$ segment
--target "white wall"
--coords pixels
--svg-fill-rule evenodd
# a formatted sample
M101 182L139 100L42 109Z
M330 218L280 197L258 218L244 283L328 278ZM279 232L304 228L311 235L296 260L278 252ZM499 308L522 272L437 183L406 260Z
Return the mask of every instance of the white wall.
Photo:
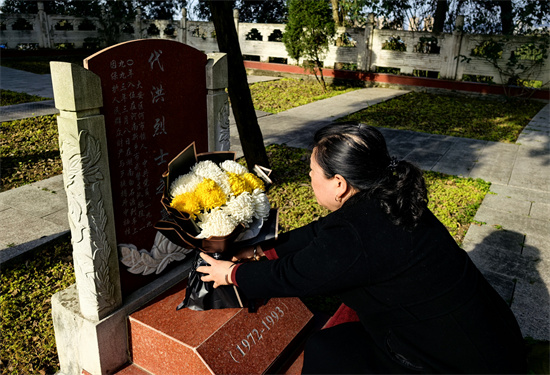
M401 74L411 74L415 71L430 71L439 72L441 78L453 80L462 80L463 75L476 75L492 77L494 83L501 83L507 79L501 76L496 68L482 59L470 57L470 51L486 39L498 39L498 36L470 35L459 32L438 34L435 38L440 49L439 53L422 53L414 49L422 38L433 38L434 34L423 31L389 30L376 28L380 23L372 18L365 28L339 28L338 34L346 32L352 41L352 46L338 47L333 42L324 58L324 67L330 68L344 64L351 64L364 71L376 71L378 67L400 69ZM2 20L5 30L0 31L0 43L11 49L30 43L43 48L52 48L61 43L70 43L76 48L82 48L86 38L100 38L99 31L78 31L78 25L85 19L76 17L49 15L40 12L36 15L15 15L3 14ZM213 24L209 22L182 20L172 21L145 20L138 16L132 25L135 33L122 35L119 42L142 38L168 38L178 40L206 53L218 52L218 48ZM275 32L284 32L285 24L268 24L240 23L235 19L242 55L253 56L263 62L269 62L270 58L285 59L288 64L302 64L289 58L283 43L267 39ZM515 49L528 41L527 37L513 36L506 42L502 60L498 63L504 67L508 58ZM550 67L547 59L545 65L538 71L521 77L541 81L547 85L550 81ZM383 49L383 44L393 37L402 40L406 46L406 51L401 52ZM24 18L33 26L33 30L24 31L12 30L12 26L20 18ZM73 24L73 31L61 31L55 29L55 25L63 20ZM155 24L160 31L160 35L148 35L147 30L150 24ZM261 35L262 40L250 40L247 36L254 30ZM164 30L170 25L176 32L171 36L165 35ZM96 25L100 28L99 19L91 19ZM470 63L465 62L463 56L471 58Z

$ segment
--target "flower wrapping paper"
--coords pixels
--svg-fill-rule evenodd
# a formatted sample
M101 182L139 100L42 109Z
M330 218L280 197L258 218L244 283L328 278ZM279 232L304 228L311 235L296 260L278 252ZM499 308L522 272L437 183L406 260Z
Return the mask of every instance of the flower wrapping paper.
M215 152L200 154L196 154L194 143L192 143L174 159L169 163L168 170L162 175L165 181L165 185L161 202L168 215L169 220L161 220L154 226L158 230L174 243L185 248L198 249L207 253L221 253L227 250L229 247L246 228L246 223L239 223L231 233L222 235L201 236L202 229L198 225L196 216L187 212L179 210L171 204L173 198L170 193L171 186L179 178L189 173L193 167L202 161L209 160L216 164L219 164L225 161L234 161L235 157L235 152ZM263 214L265 220L269 211Z
M185 248L196 249L210 254L219 259L225 258L224 254L246 229L246 223L239 223L231 233L220 236L201 236L202 230L197 222L197 215L179 210L172 205L173 197L170 192L174 182L179 178L189 173L197 163L207 160L211 161L218 165L228 160L235 161L235 152L213 152L197 154L193 142L170 162L167 171L162 175L165 184L161 203L168 215L168 220L160 220L154 227L172 242ZM255 305L254 301L248 301L240 294L235 286L227 286L214 289L211 283L205 283L200 280L201 274L195 271L202 261L197 252L194 264L189 277L185 300L176 308L178 309L186 307L197 311L213 309L243 307L248 304L249 309ZM239 242L240 246L248 246L277 237L278 223L277 209L269 209L269 204L265 215L263 224L254 235ZM265 168L261 169L265 172Z

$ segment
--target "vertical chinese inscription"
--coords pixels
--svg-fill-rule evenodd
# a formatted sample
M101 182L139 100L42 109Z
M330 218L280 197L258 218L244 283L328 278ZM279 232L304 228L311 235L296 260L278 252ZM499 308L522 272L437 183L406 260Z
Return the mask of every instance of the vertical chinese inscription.
M122 211L118 216L122 221L124 236L134 235L142 230L154 225L153 211L149 208L155 203L149 198L153 195L151 180L148 171L148 154L156 151L148 141L149 136L146 128L152 120L146 115L144 102L148 99L145 88L141 80L134 75L133 67L136 63L133 58L119 59L113 58L109 63L114 123L116 128L115 139L117 150L114 161L118 166L120 195ZM163 94L153 95L153 104L159 97L164 101ZM154 108L150 108L150 114L154 116ZM157 135L156 131L153 136Z
M100 76L104 101L104 109L113 197L117 243L135 244L137 248L151 249L156 233L154 226L163 213L160 199L164 188L162 174L167 170L169 162L190 143L194 141L199 152L207 152L207 133L205 71L206 55L181 43L165 40L140 40L117 45L85 59L85 67Z

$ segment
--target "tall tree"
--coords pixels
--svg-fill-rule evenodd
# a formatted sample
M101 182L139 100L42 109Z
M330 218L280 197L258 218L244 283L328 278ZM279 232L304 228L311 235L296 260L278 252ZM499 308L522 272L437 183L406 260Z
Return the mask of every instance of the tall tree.
M76 0L53 0L49 1L43 1L44 9L47 14L72 15L78 15L72 13L72 10L81 6L83 12L79 16L92 16L88 10L90 9L85 2ZM3 13L12 14L36 14L38 10L37 0L4 0L0 9ZM93 0L89 2L95 3L98 0Z
M502 34L509 35L507 34L512 34L514 30L514 26L513 21L514 15L512 3L512 0L500 0L496 2L500 8L500 19L502 26Z
M339 0L331 0L332 15L333 19L334 22L337 27L344 26L344 17L342 9L340 5L341 1Z
M239 9L239 21L242 22L269 23L283 23L287 15L287 8L284 0L244 0L239 2L237 9Z
M69 0L64 2L65 6L64 13L55 13L57 14L61 14L73 16L78 17L98 17L101 11L101 1L99 0L82 1L76 0Z
M305 61L304 66L312 72L326 91L326 84L323 76L322 63L322 57L328 50L330 40L334 37L335 31L335 24L332 18L329 0L289 0L289 14L288 19L283 36L283 41L289 56L296 60L303 58L310 61ZM317 74L318 70L320 74L319 78Z
M126 25L133 23L136 13L136 9L132 0L116 0L114 1L101 2L102 9L99 15L99 20L101 24L100 34L108 46L118 43L123 30Z
M432 28L432 32L437 34L443 32L444 27L448 9L449 7L447 0L436 0L436 6L434 14L434 22Z
M375 11L379 6L380 0L330 0L333 19L337 27L342 26L356 27L365 25L368 13Z
M233 7L239 11L239 22L262 23L282 23L286 20L287 14L286 0L239 0L230 2L233 3ZM194 8L195 13L202 19L209 20L213 17L209 6L209 2L202 1L198 1Z
M448 2L450 5L448 13L448 24L452 23L457 15L461 14L465 16L465 31L474 34L509 34L513 33L531 35L534 31L535 33L546 32L544 26L550 24L550 2L547 0L456 0Z
M185 7L188 1L184 0L164 0L160 1L140 0L135 0L135 5L140 7L143 11L146 16L151 19L164 20L169 20L173 19L176 14L181 14L181 9Z
M208 0L216 33L219 50L227 54L228 68L228 91L244 155L250 169L257 165L269 167L269 162L263 141L263 137L257 119L249 87L247 82L247 78L233 17L233 1L222 1Z
M521 34L532 34L535 30L540 33L544 31L541 26L550 24L550 2L546 0L519 0L519 4L513 3L514 7L515 17L517 19L515 31ZM548 28L546 28L546 33L548 33Z

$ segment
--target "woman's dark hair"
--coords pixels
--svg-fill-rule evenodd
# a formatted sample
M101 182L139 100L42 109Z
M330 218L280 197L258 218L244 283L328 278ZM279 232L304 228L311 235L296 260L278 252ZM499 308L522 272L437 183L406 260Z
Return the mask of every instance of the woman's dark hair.
M428 198L424 179L421 170L406 160L398 160L390 156L383 135L375 127L349 122L331 124L317 131L314 137L315 159L323 170L327 179L339 174L353 187L358 190L352 200L364 197L378 201L381 207L386 213L394 224L412 228L416 226L427 206Z

